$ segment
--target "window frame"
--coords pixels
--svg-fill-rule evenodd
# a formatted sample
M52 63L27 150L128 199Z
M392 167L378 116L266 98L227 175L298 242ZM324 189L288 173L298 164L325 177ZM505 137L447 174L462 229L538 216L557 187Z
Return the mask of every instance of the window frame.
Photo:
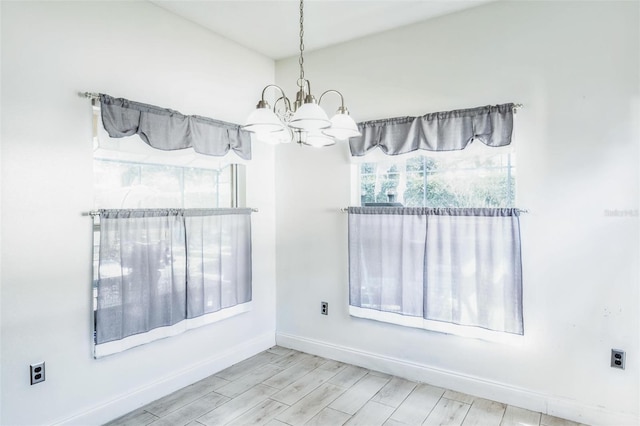
M351 165L351 189L350 193L351 205L356 206L366 206L362 201L362 181L361 166L366 163L401 164L405 166L405 175L407 160L417 157L426 157L441 158L448 155L469 156L476 155L480 156L501 154L508 155L507 175L510 182L509 188L513 191L510 197L512 204L504 208L516 208L519 190L519 179L517 179L517 153L513 144L505 147L496 148L483 146L479 148L479 144L474 144L462 151L432 152L417 152L395 156L387 156L380 152L373 153L363 157L353 158ZM397 314L379 311L374 315L370 315L365 308L354 307L350 305L350 310L358 311L357 317L382 321L397 325L421 329L431 332L438 332L466 338L474 338L508 345L519 346L523 344L527 334L520 335L445 322L419 318L406 317L398 318ZM388 204L389 200L377 204L381 206ZM384 316L389 316L389 321L384 320ZM426 188L424 192L423 201L426 197Z

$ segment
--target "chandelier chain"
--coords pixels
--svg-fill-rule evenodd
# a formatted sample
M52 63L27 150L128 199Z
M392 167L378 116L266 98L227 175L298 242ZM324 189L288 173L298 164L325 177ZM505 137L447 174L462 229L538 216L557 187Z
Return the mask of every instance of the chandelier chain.
M304 46L304 17L303 4L303 0L300 0L300 31L299 35L300 39L300 47L299 45L300 53L299 59L300 73L300 78L298 82L299 87L303 88L304 84L304 60L303 56Z

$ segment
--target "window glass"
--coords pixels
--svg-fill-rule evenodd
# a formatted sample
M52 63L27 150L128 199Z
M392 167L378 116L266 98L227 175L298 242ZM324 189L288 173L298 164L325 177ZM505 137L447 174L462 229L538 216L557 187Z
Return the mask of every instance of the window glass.
M495 155L454 155L420 156L399 160L367 163L363 163L358 166L360 201L361 205L376 203L399 203L407 207L515 207L516 170L515 155L511 152L503 152Z
M95 158L94 167L95 208L206 208L231 207L231 165L220 170L170 165L141 163Z

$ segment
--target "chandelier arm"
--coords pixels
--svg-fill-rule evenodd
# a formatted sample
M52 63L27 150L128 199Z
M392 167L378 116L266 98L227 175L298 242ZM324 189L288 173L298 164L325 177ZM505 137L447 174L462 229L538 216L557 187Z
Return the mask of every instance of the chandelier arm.
M266 86L265 86L262 92L261 97L261 103L264 104L268 105L265 101L265 96L266 90L272 87L278 89L282 95L281 97L277 99L274 103L274 112L275 110L275 105L279 100L284 98L286 100L285 102L285 106L289 112L290 108L290 102L285 93L283 89L279 86L275 84L270 84Z
M282 97L278 99L278 101L282 99L285 104L285 106L287 111L291 111L291 104L289 98L285 97L287 96L282 96Z
M290 101L286 96L282 96L277 99L274 103L273 111L282 119L286 119L286 114L290 113L292 111ZM285 110L284 114L277 112L277 106L279 102L281 102L282 101L285 105ZM285 116L280 116L283 115Z
M306 82L307 90L307 95L311 97L312 97L312 94L310 84L310 80L306 79L304 81ZM305 98L305 102L307 101Z
M340 91L334 89L330 89L328 90L327 90L321 94L318 100L318 105L320 105L322 100L323 96L328 93L335 93L339 95L340 96L341 104L339 111L344 112L346 109L344 103L344 97Z

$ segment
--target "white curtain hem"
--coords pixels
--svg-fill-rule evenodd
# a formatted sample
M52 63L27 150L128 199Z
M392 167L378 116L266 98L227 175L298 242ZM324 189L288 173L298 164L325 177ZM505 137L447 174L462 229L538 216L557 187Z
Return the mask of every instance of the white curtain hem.
M149 343L158 340L180 334L188 330L221 321L251 310L251 301L245 303L222 309L219 311L193 318L184 320L172 326L160 327L149 331L145 333L129 336L120 340L94 345L94 358L99 358L121 352L131 348Z

